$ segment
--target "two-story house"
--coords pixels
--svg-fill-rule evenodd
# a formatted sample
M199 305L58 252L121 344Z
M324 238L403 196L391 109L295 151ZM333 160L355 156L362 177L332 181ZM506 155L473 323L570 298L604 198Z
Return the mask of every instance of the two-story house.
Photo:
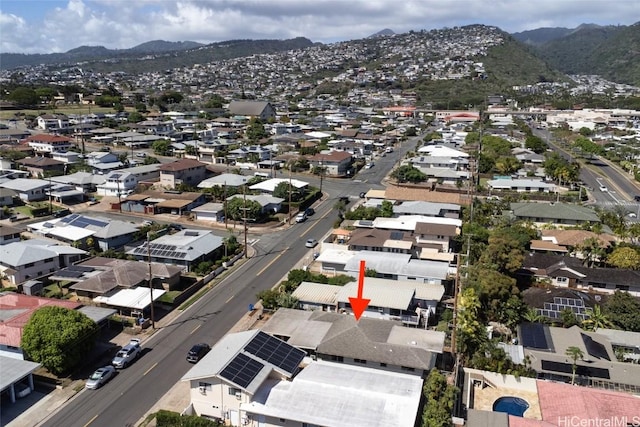
M108 173L105 178L105 182L96 186L98 195L109 196L119 197L128 195L132 193L137 185L138 181L134 174L121 170L117 170Z
M66 115L62 114L44 114L36 117L36 127L41 130L48 131L57 132L65 130L69 128L69 119Z
M65 163L56 159L39 156L37 157L28 157L16 162L29 172L32 177L39 178L50 176L61 175L65 169Z
M20 241L21 230L16 228L4 225L0 225L0 245L16 242Z
M54 152L64 152L69 150L73 146L72 139L58 135L42 134L30 136L24 140L37 154L50 154Z
M173 162L163 164L159 167L160 175L160 184L164 187L170 189L174 189L181 184L185 184L194 187L198 185L206 176L206 164L200 162L192 159L181 159Z
M352 154L346 151L330 151L329 153L323 154L317 154L309 158L310 167L313 169L318 168L322 174L328 176L336 176L338 177L347 176L352 164L353 158Z
M3 188L15 191L18 195L20 199L26 202L36 201L45 199L47 195L47 190L50 186L49 182L41 179L37 179L17 178L18 179L9 180L0 183L0 187Z
M216 419L227 424L259 427L292 426L314 426L337 427L364 425L371 427L406 427L416 424L422 391L422 380L419 376L373 369L366 367L306 359L305 352L284 341L258 330L226 334L210 352L182 377L182 381L189 382L191 402L185 413Z

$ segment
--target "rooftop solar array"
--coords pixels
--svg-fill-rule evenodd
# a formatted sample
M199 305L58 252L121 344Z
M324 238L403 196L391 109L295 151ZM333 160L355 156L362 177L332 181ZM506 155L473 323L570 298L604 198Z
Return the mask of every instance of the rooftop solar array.
M79 271L74 271L63 269L65 270L61 270L54 274L55 277L74 278L79 278L83 276L83 272Z
M248 386L262 369L264 365L258 361L244 354L240 353L221 371L220 376L236 384L241 387L246 389Z
M595 341L592 337L586 334L581 333L581 337L589 355L596 358L601 359L610 360L609 355L604 345L599 342Z
M272 364L285 371L293 375L297 372L299 366L306 354L305 352L281 340L260 331L245 347L244 350L267 362Z
M72 265L66 268L68 270L82 272L90 272L95 270L95 267L76 265Z
M522 323L520 326L520 332L522 345L526 348L531 348L543 350L550 350L545 331L545 325L538 323Z
M390 238L393 240L402 240L405 233L397 231L392 231L390 234Z
M109 223L104 221L92 218L87 217L79 214L71 214L61 219L60 222L73 225L74 226L82 228L86 228L87 226L91 225L99 227L105 227Z
M150 250L151 256L156 257L178 259L183 259L187 257L187 252L181 251L177 251L177 246L173 245L169 245L152 243L149 246L149 251L147 249L147 245L145 244L139 247L135 248L133 253L137 255L147 255Z
M590 367L581 365L577 365L576 370L576 375L581 376L595 378L610 379L609 369ZM552 371L572 375L572 364L568 363L550 361L546 360L541 360L541 366L543 370Z
M587 309L584 305L584 303L581 299L558 297L554 297L553 303L549 302L545 302L542 309L537 309L537 313L551 319L559 319L563 311L567 309L572 311L578 319L585 320L588 316Z

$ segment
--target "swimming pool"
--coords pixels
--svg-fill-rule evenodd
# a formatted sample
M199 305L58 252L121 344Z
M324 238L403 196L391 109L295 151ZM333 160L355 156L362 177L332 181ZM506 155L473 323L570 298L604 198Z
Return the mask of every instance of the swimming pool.
M529 408L529 404L524 400L520 398L512 396L504 396L506 397L501 397L496 400L493 405L493 411L507 413L514 416L522 417L525 411Z

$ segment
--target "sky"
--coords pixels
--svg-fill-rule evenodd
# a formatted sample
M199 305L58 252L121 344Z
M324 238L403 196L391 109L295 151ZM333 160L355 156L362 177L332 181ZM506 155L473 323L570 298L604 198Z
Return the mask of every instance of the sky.
M238 39L285 39L304 36L314 42L328 43L363 38L387 28L399 33L475 24L494 25L510 33L545 27L560 27L573 28L585 22L603 25L630 25L640 20L640 7L635 0L475 0L182 0L0 0L0 53L43 53L64 52L80 46L102 46L112 49L126 49L151 40L188 41L207 43Z

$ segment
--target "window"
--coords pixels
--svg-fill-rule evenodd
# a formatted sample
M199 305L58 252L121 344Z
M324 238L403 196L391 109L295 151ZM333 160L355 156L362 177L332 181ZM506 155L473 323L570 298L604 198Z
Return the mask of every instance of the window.
M25 268L33 267L35 264L33 263L27 263L25 266Z
M557 277L556 280L557 283L566 283L568 282L568 278L566 277Z
M385 363L380 363L380 367L387 367L387 364Z
M616 289L618 290L625 291L629 291L629 288L631 288L627 285L616 285Z
M237 393L241 393L241 389L232 387L229 387L228 392L229 395L233 395L234 397Z
M342 362L344 361L342 356L331 355L331 360L334 361L338 362Z
M367 362L366 360L362 359L354 359L354 362L357 363L362 364L366 364Z
M208 391L211 391L212 389L212 385L209 383L203 382L199 382L199 388L203 388Z
M401 366L401 370L403 371L410 372L414 372L415 370L414 368L410 367Z

